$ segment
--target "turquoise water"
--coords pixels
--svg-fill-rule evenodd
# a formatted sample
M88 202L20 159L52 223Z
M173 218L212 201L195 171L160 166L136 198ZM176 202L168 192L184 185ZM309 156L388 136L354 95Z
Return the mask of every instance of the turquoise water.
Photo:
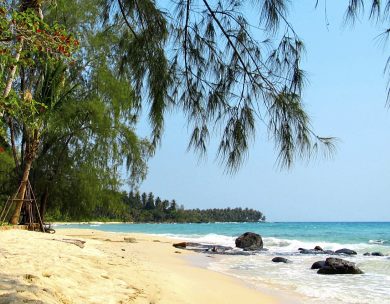
M311 222L297 223L284 222L282 223L220 223L198 224L106 224L97 226L95 225L66 225L70 228L92 228L105 231L118 232L137 232L155 234L160 234L182 236L204 236L209 234L213 234L227 236L238 236L246 231L250 231L258 233L264 237L270 237L291 240L295 240L311 242L325 242L345 244L350 244L367 243L382 240L383 244L390 246L390 222L363 222L359 223L353 222Z
M257 288L263 290L272 290L284 295L282 303L289 304L293 303L316 304L320 303L335 304L390 304L390 222L336 223L306 223L221 223L199 224L94 224L57 226L56 228L80 228L95 229L113 232L138 232L152 234L159 234L182 240L212 244L216 244L234 247L236 237L247 231L259 233L263 238L264 246L268 251L249 256L221 256L217 259L211 259L204 255L205 259L209 259L208 267L213 270L237 277ZM310 269L313 263L320 260L325 260L326 256L299 254L298 248L313 248L318 245L327 250L334 250L345 248L355 250L358 254L354 256L341 257L355 263L365 273L358 275L318 275L315 270ZM284 256L293 262L289 264L272 263L271 259L276 256ZM364 252L374 252L381 251L386 256L364 256Z

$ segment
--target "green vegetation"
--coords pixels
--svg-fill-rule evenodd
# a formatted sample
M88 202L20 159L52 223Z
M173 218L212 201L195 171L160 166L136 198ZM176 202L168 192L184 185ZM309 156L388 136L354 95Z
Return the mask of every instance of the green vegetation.
M163 200L158 197L154 198L154 193L144 193L140 194L139 192L121 193L116 192L103 199L110 199L110 203L105 203L96 206L87 214L79 212L74 212L73 208L69 208L63 205L60 209L54 210L52 209L48 211L47 218L52 221L116 221L139 222L155 222L159 223L166 222L192 223L215 222L252 222L265 221L265 216L259 211L251 209L233 208L199 210L201 209L184 209L183 205L179 206L175 200Z
M232 218L257 218L247 215L233 216L233 211L223 211L226 215L207 211L172 209L170 214L159 199L141 196L145 207L130 209L120 190L125 184L134 189L146 177L148 158L152 156L161 140L166 112L172 108L185 112L191 132L189 146L204 155L212 133L218 142L218 157L229 173L237 170L245 159L257 129L263 126L276 147L279 163L289 168L296 158L308 158L322 144L329 153L333 148L332 138L317 136L312 129L301 99L305 78L300 66L304 45L288 20L289 1L273 0L262 1L202 0L155 1L151 0L52 0L1 0L0 5L0 101L0 205L21 186L17 198L24 199L27 179L33 185L42 213L57 219L74 219L94 217L120 218L147 221L173 220L210 221ZM151 129L151 138L140 138L135 132L142 110L148 112ZM249 8L258 12L261 29L251 26L244 13ZM350 0L347 15L355 19L364 1ZM372 1L371 18L383 15L380 1ZM17 204L10 222L18 223L21 204Z

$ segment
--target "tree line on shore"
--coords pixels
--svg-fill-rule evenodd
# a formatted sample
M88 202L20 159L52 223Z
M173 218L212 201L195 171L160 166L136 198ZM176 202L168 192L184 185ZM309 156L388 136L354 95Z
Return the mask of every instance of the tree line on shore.
M130 193L124 192L117 193L117 200L112 201L97 205L89 213L71 212L61 209L48 210L47 219L51 221L112 221L135 222L162 223L197 223L220 222L252 222L265 221L266 219L262 212L252 209L245 208L201 209L185 209L183 205L179 205L175 200L164 200L152 193L144 193L130 191Z

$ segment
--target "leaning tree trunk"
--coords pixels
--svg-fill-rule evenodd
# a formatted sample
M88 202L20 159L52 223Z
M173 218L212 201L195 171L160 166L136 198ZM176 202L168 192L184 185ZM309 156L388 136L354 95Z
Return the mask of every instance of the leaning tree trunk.
M38 137L38 130L34 130L31 140L27 140L26 147L26 151L24 164L23 173L18 194L17 195L17 200L15 206L14 212L10 220L10 223L15 225L19 223L20 216L25 196L31 168L39 142ZM19 62L21 54L24 44L24 37L21 37L20 44L15 56L15 62L11 69L10 73L5 90L4 89L3 97L7 97L11 90L15 77L17 67L17 63ZM22 12L30 8L34 9L41 20L43 17L41 6L41 2L36 0L22 0L20 7Z
M28 181L31 167L33 160L33 159L32 155L28 155L27 159L26 159L23 171L23 174L20 187L17 196L17 200L15 204L15 207L14 212L10 220L10 224L16 225L19 224L19 220L21 212L21 209L23 205L23 200L25 196Z
M21 178L20 186L19 190L17 194L14 212L9 223L14 225L19 224L20 215L24 200L32 164L35 158L36 153L39 143L38 134L38 130L35 130L32 137L26 143L25 159L24 163L22 179Z

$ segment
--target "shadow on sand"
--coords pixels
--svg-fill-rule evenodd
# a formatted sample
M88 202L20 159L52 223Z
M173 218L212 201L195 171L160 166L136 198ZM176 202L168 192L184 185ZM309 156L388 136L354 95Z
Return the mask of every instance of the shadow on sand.
M42 300L38 300L46 291L34 283L35 280L39 279L38 277L31 275L25 275L20 277L16 277L1 273L0 274L0 304L18 304L23 303L46 304Z

